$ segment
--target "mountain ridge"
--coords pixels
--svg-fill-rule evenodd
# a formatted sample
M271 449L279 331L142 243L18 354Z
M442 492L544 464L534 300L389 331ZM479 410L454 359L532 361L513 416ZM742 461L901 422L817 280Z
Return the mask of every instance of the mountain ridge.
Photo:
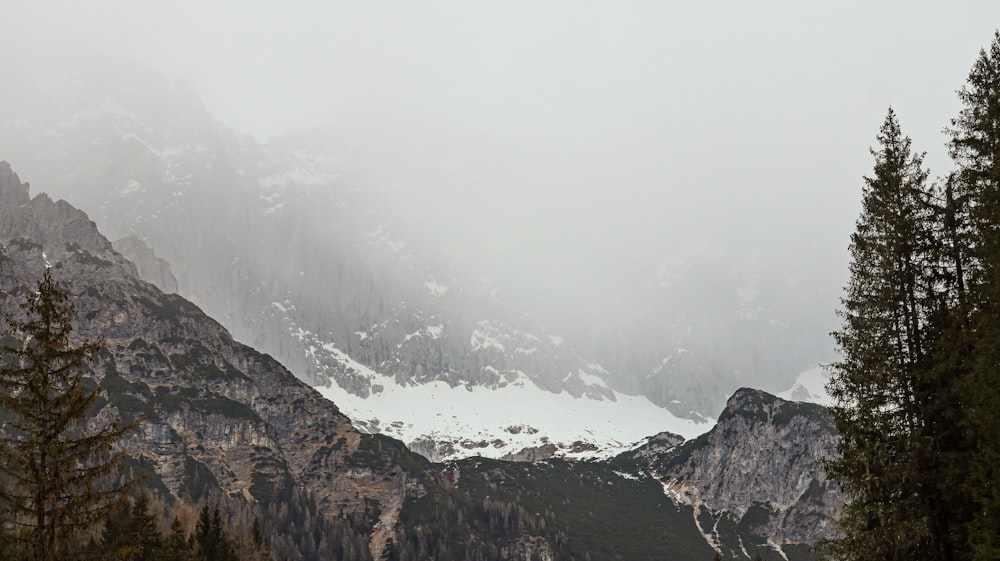
M332 131L291 133L260 143L218 124L191 90L147 70L131 72L127 63L118 62L114 73L68 68L43 86L68 100L28 112L3 110L28 106L37 69L19 72L0 66L17 86L0 94L0 147L51 189L89 211L115 240L135 235L171 265L179 291L229 328L235 337L271 354L313 386L332 384L355 396L371 396L383 380L362 377L352 361L402 385L444 382L453 387L497 387L525 376L543 391L615 401L611 394L642 396L675 416L703 422L715 416L740 377L737 366L781 379L804 365L795 347L764 354L759 349L789 335L787 312L754 299L772 280L754 259L732 268L719 256L693 248L687 262L664 261L635 292L645 305L608 333L600 320L592 337L575 338L552 332L513 305L510 289L492 276L460 272L461 258L422 242L414 233L421 217L402 216L386 203L391 194L359 171L357 162ZM699 293L710 285L726 296L701 312L683 304L689 292ZM408 443L432 437L447 445L471 436L430 426L407 437ZM540 344L483 345L485 330L513 339L538 338ZM404 421L387 414L356 419L372 428ZM749 360L735 360L725 349L730 347ZM506 437L501 426L487 440ZM662 429L653 424L636 438ZM585 432L565 444L587 439ZM637 347L636 340L657 339Z
M271 528L271 535L286 553L309 557L313 547L303 536L277 533L313 508L322 513L328 529L369 542L368 529L381 517L396 514L406 493L419 493L419 478L406 482L407 474L391 459L405 453L371 455L372 437L358 433L336 406L300 381L270 357L234 341L222 327L180 296L164 294L137 277L135 267L116 252L82 211L42 194L29 199L28 184L22 184L6 162L0 162L0 289L6 308L48 267L75 299L78 334L104 340L104 346L88 373L106 388L99 400L101 414L141 420L137 432L123 443L131 458L129 467L147 475L145 485L168 499L207 500L212 494L258 510ZM347 516L356 522L340 524L337 517ZM411 475L424 469L411 461Z
M39 178L90 210L118 242L138 239L154 253L148 254L134 242L126 249L147 281L191 299L230 330L234 337L272 355L310 385L331 388L361 427L399 437L438 460L494 450L497 456L520 454L524 448L571 450L578 441L608 457L661 428L656 422L603 436L609 419L628 416L623 400L637 403L653 419L673 427L673 415L614 387L609 371L591 359L584 358L572 343L516 317L498 317L486 284L464 282L444 259L410 241L406 221L386 210L378 192L354 181L348 158L323 135L291 134L260 144L235 134L213 121L203 106L153 75L136 87L125 78L101 86L107 94L78 96L69 115L48 127L44 136L72 140L93 132L82 162L74 151L55 149L26 130L20 132L33 140L10 144L42 174ZM443 384L453 388L499 388L523 384L522 392L551 397L565 419L554 423L555 414L533 424L536 437L512 439L505 427L520 423L504 417L500 401L474 400L500 422L470 430L460 423L439 423L415 410L397 417L394 407L384 406L380 389ZM134 111L131 106L145 88L158 88L157 101ZM559 395L570 395L592 413L591 401L601 401L597 415L574 415L572 402ZM465 448L462 442L506 442L501 448ZM452 398L461 400L464 393L451 390Z
M711 432L678 447L681 438L663 433L617 463L549 459L530 464L471 458L446 464L431 464L390 437L360 434L334 404L296 378L272 358L234 341L223 327L180 296L165 294L137 277L136 267L119 254L82 211L43 195L32 197L7 163L0 163L0 305L8 310L47 266L77 302L78 334L104 338L105 346L88 374L103 385L98 414L142 419L139 431L123 444L130 456L129 469L146 475L143 486L161 499L224 500L237 520L260 515L272 546L296 559L326 558L407 560L428 557L448 559L459 553L447 544L464 543L469 558L507 560L536 554L562 560L590 553L593 559L640 558L656 554L669 558L696 559L721 549L726 559L750 558L742 552L760 553L767 561L810 559L792 533L760 535L771 528L766 523L719 530L719 539L704 531L705 524L735 520L739 511L702 511L703 505L665 492L668 472L684 464L674 453L691 445L690 459L713 437ZM780 427L808 425L814 415L768 395L748 389L731 399L732 409L712 432L725 433L727 426L754 418L758 424L738 425L745 431L768 426L785 410L791 420ZM780 430L765 430L757 443L780 444ZM657 537L650 542L628 538L640 526ZM340 538L314 541L314 531ZM751 391L760 403L739 397Z
M668 439L668 447L654 441L615 460L648 473L662 483L665 491L679 501L705 513L715 528L725 519L738 528L744 526L776 543L813 543L830 535L842 500L839 487L827 478L822 465L824 460L834 457L839 436L825 407L812 403L788 401L758 389L740 388L729 399L715 426L699 437L680 443Z

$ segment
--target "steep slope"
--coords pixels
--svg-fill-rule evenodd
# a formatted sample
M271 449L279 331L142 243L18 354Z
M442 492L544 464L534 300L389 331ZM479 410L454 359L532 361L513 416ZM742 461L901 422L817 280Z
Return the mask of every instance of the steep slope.
M401 514L402 524L395 534L392 560L411 561L422 559L462 559L493 549L502 559L559 559L689 560L712 559L713 551L694 526L691 506L672 502L655 479L628 475L602 462L574 462L558 459L531 464L471 458L450 464L442 473L450 483L406 505ZM522 555L503 555L503 549L522 549ZM463 534L477 536L474 540L462 539ZM770 555L767 561L778 561L777 555Z
M758 390L742 388L730 398L715 427L705 434L679 445L673 440L663 438L616 459L619 464L651 475L662 483L664 491L678 502L692 506L700 529L710 543L725 554L738 556L743 552L768 547L788 553L830 535L833 519L842 500L837 485L827 480L821 462L835 453L838 436L825 409L820 405L787 401Z
M756 444L766 448L769 439L813 436L796 406L747 390L734 396L716 431L676 448L681 438L662 434L616 464L558 460L529 464L475 458L434 466L388 437L358 433L336 406L293 376L270 357L233 341L227 332L192 304L138 279L135 267L118 254L83 212L41 194L33 198L7 164L0 163L0 307L10 312L47 265L76 301L79 335L104 338L106 346L89 374L104 387L96 416L142 417L138 431L126 442L130 468L145 475L144 486L162 502L223 500L237 522L261 515L267 537L277 553L299 559L545 559L705 559L715 543L702 535L705 524L714 519L723 544L730 544L722 521L739 520L747 549L771 561L805 558L799 549L757 547L750 540L771 528L771 518L745 528L757 503L742 511L745 502L722 502L739 480L723 475L725 488L711 487L716 472L684 471L707 452L705 441L732 448L735 457L747 453L733 440L747 435L714 436L732 430L761 430L761 421L784 427L762 435ZM778 480L758 492L794 497L798 481L815 479L815 463L793 462L780 476L788 479L792 490L782 495ZM705 504L675 493L649 473L667 482L674 478L721 509L703 512ZM735 545L723 550L726 558L743 558Z
M392 559L462 558L491 550L516 549L540 559L707 559L718 553L723 559L814 560L819 556L809 548L828 534L841 499L838 488L826 480L820 461L834 453L837 438L824 407L812 404L789 402L757 390L741 389L732 396L713 431L692 440L667 432L651 437L645 444L608 462L572 462L556 458L527 465L473 458L447 464L441 471L443 485L404 505L392 548ZM512 539L511 533L524 535L521 540ZM463 535L477 536L472 540L462 539Z
M97 415L142 419L137 432L126 441L131 468L146 475L144 484L169 503L176 499L191 501L223 498L261 514L277 552L299 558L327 558L344 555L343 544L353 543L350 558L369 559L368 543L379 516L392 516L409 494L421 494L420 476L426 464L385 438L361 435L335 405L301 382L270 357L234 341L222 327L180 296L164 294L138 278L135 267L114 250L85 214L63 201L54 202L44 194L33 198L5 161L0 166L0 305L10 313L47 265L76 301L78 335L104 339L104 349L93 364L92 377L104 387ZM314 534L322 529L344 537L339 545L315 542Z
M630 294L630 298L610 300L617 308L598 315L617 319L610 324L597 327L577 343L592 351L594 359L613 371L620 372L634 389L677 414L691 418L693 411L713 418L721 412L728 397L739 387L749 385L777 393L791 386L799 374L834 358L828 333L836 327L835 314L822 312L835 309L840 288L840 262L811 251L795 254L779 243L765 249L750 246L735 252L716 243L694 239L678 258L644 264L635 273L633 283L619 289Z
M114 249L135 265L140 278L154 285L164 293L172 294L177 292L178 285L168 262L158 257L145 243L132 235L112 242Z
M88 60L53 72L25 65L0 68L15 87L0 92L0 148L51 192L84 207L137 263L144 279L188 298L226 326L236 338L269 353L310 385L324 387L366 431L387 431L438 459L488 452L498 456L521 453L522 448L572 450L578 441L593 453L609 456L665 425L695 435L708 425L680 422L642 397L624 394L608 370L495 297L495 285L460 275L452 257L422 245L407 221L390 210L379 189L357 174L350 158L329 133L294 133L261 144L236 134L215 122L192 91L155 73L115 61L103 61L96 71ZM440 423L421 409L398 410L395 389L426 386L483 391L514 387L535 402L551 397L547 415L513 439L503 400L472 397L463 409L481 409L493 424ZM649 423L607 433L608 420L627 416L638 405ZM158 262L129 240L139 239L170 265L172 279ZM469 449L461 442L502 442L500 447ZM689 418L696 406L674 408ZM462 391L450 391L451 398L461 400Z

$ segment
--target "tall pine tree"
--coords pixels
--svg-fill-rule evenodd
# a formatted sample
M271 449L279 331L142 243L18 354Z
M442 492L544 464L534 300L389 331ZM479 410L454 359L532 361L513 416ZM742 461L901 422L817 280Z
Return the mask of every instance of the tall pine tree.
M844 325L834 336L842 357L833 367L829 389L837 404L831 410L842 439L839 445L840 457L828 464L828 473L840 483L847 499L840 521L840 537L827 545L839 559L908 559L918 557L932 546L934 540L928 505L921 499L919 459L921 415L915 395L931 344L927 326L935 308L938 244L934 229L936 212L922 162L923 154L913 154L910 139L903 135L894 112L890 109L877 137L880 147L872 152L875 158L874 175L865 178L863 209L852 238L850 278L840 313Z
M968 429L974 442L974 449L970 451L971 471L963 491L975 502L968 530L975 560L1000 560L1000 31L997 31L989 48L981 51L959 96L963 106L958 117L952 121L950 150L957 167L955 186L956 200L967 217L967 243L970 257L967 264L968 288L971 301L965 316L971 348L971 375L963 393L968 407Z
M83 376L85 363L99 348L99 342L85 340L75 346L71 339L74 307L47 269L34 292L21 307L21 317L4 316L8 326L0 346L0 407L7 421L0 435L0 471L5 476L0 491L0 503L12 518L14 535L29 542L33 560L48 561L62 557L75 532L88 528L101 518L121 494L103 483L118 470L121 456L114 448L129 427L113 422L93 430L89 429L86 422L89 410L96 400L99 390L87 384Z
M238 561L233 542L226 533L223 525L221 512L218 504L211 511L206 503L202 508L195 530L194 539L196 546L196 559L200 561Z
M92 545L96 553L95 557L112 561L161 561L164 557L164 541L158 529L156 517L149 512L149 498L144 493L139 495L133 505L124 500L119 511L110 514L105 523L102 539Z
M837 401L832 413L843 438L839 458L828 465L829 473L842 484L847 500L840 523L841 535L830 543L833 554L846 560L865 557L934 559L944 561L995 561L1000 559L1000 255L1000 31L988 49L981 52L959 96L964 108L952 122L950 150L957 168L938 190L926 190L918 159L909 155L909 142L902 139L891 112L880 132L874 178L867 178L862 215L852 241L851 279L842 305L843 329L834 334L843 359L834 366L829 388Z

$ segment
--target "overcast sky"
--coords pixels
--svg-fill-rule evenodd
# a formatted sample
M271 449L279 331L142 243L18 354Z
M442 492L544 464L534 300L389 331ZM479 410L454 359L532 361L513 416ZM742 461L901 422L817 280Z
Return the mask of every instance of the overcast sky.
M156 1L116 0L37 2L0 1L1 48L30 50L89 49L131 57L194 85L213 114L226 125L264 140L290 129L330 125L342 135L344 145L367 160L380 181L398 186L400 206L429 215L439 234L495 246L491 255L501 266L531 268L542 276L587 275L590 269L614 263L623 244L649 246L636 259L654 260L706 240L735 253L786 245L804 253L822 251L842 261L860 202L861 176L872 168L868 150L890 103L918 150L927 150L933 176L948 171L942 129L958 109L955 92L1000 22L1000 1L809 2L804 0L683 2L651 1L293 1L271 2L199 0Z

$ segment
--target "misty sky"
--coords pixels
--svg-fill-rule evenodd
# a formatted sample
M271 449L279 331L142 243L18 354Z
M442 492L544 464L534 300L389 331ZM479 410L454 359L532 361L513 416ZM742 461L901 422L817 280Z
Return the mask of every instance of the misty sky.
M329 125L375 181L394 189L396 203L438 236L463 240L467 252L486 246L483 257L499 268L526 270L557 287L560 276L615 284L599 270L614 268L639 274L706 242L738 255L782 247L782 255L827 254L845 264L847 242L860 204L861 176L872 168L868 149L890 103L917 150L927 150L933 177L949 169L941 130L959 109L955 96L980 48L987 45L1000 21L1000 2L833 2L773 1L657 2L433 1L281 2L100 0L89 2L0 2L0 48L25 51L91 50L134 58L192 85L221 123L262 140L290 129Z

